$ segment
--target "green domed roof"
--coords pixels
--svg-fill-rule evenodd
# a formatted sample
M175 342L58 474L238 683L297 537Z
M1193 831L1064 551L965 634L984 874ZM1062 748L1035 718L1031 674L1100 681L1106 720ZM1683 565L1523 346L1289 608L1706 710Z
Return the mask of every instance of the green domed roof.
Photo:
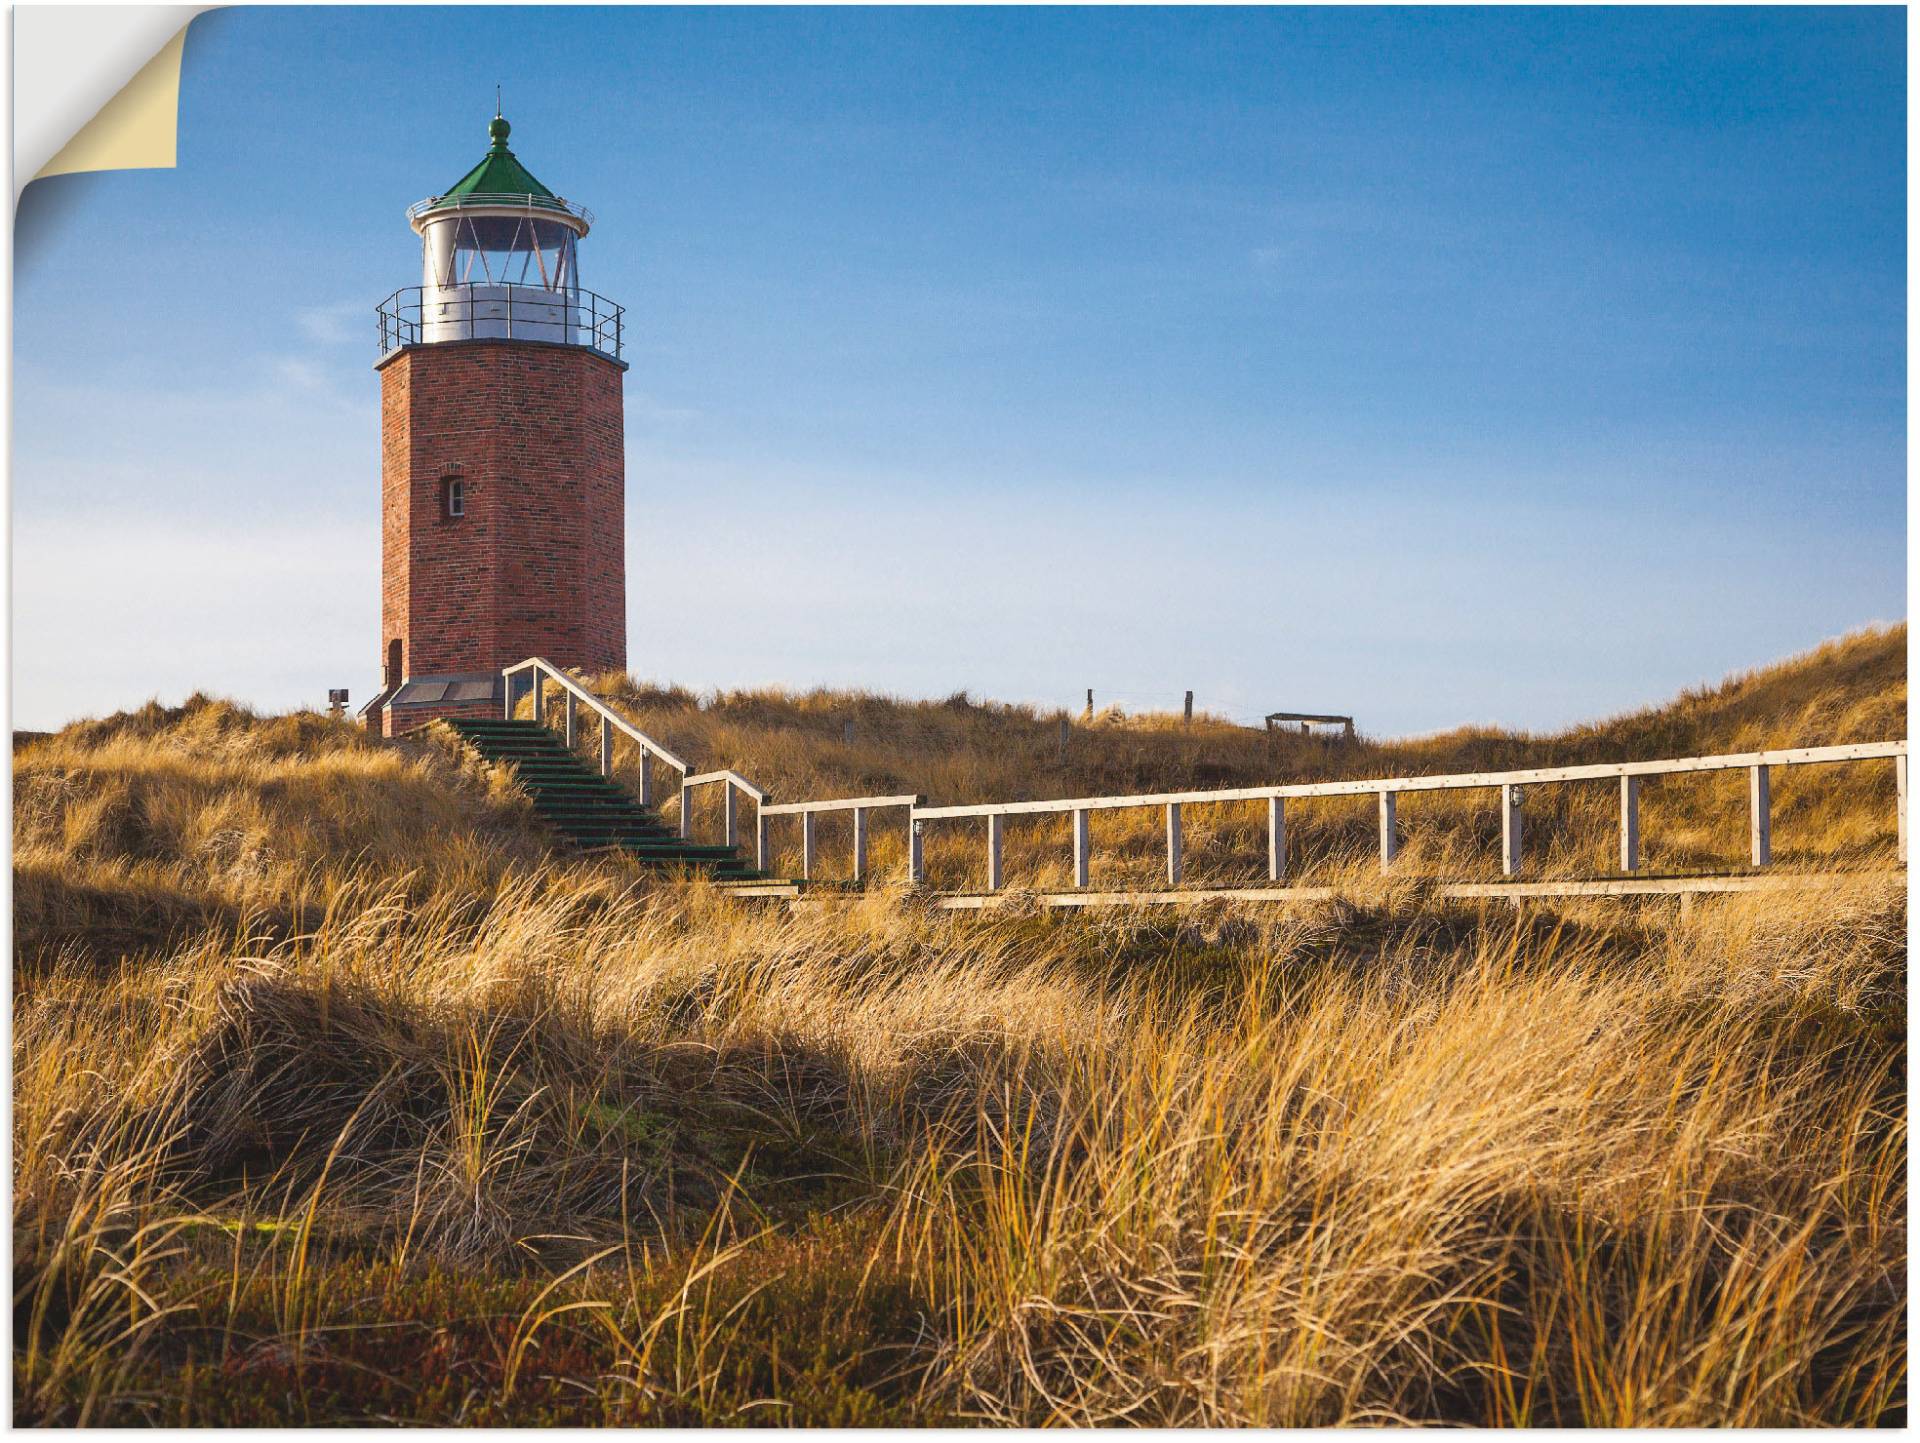
M531 197L534 204L546 204L564 210L564 204L520 163L506 144L511 128L505 118L496 114L489 126L491 145L486 155L480 162L433 203L456 202L466 197L493 196L520 198Z

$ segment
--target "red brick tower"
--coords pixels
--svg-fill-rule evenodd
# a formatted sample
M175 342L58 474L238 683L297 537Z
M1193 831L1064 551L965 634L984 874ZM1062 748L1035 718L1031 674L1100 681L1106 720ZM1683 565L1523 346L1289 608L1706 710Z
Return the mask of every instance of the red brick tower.
M508 122L495 116L488 156L448 192L412 207L408 218L423 244L424 284L398 291L379 308L382 351L382 689L362 714L389 736L442 716L502 714L502 667L535 655L590 673L625 669L623 378L621 309L578 285L577 244L592 223L586 210L554 196L507 149Z

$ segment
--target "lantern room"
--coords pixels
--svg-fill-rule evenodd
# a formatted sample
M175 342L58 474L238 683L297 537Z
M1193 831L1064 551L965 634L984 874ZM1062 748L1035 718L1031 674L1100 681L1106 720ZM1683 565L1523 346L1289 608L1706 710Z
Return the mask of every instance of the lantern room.
M411 206L407 219L422 243L422 285L398 290L380 310L382 351L408 345L482 339L508 339L585 346L619 358L622 347L622 309L580 285L579 243L593 224L589 211L554 194L522 165L508 146L512 126L498 114L489 125L490 148L482 160L446 192Z

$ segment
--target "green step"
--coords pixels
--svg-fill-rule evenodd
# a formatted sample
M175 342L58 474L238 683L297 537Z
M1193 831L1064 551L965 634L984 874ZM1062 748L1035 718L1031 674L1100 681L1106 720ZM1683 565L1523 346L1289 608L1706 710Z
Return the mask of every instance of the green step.
M679 838L654 811L569 748L545 726L531 721L467 719L448 720L451 730L487 760L512 766L516 781L531 801L536 815L559 836L584 851L617 851L647 866L683 866L731 883L771 881L733 846L692 842Z
M678 837L678 832L645 818L629 818L617 814L572 812L566 813L543 812L538 813L541 819L555 825L568 825L614 829L637 834L655 835L664 838Z
M642 824L665 825L659 815L650 810L612 800L601 803L575 798L571 799L548 796L532 798L535 807L543 816L576 815L615 816Z
M615 818L575 816L571 817L542 817L544 821L561 830L592 832L603 832L663 843L685 840L667 829L626 822Z
M721 861L738 859L737 849L719 845L678 844L674 845L638 844L624 844L637 855L654 856L670 859L677 858L702 861Z
M528 795L534 802L553 808L572 808L585 807L600 808L634 806L636 810L647 811L616 794L586 792L575 790L537 789L527 788Z
M662 819L656 814L644 809L626 807L615 800L602 804L579 798L558 798L548 795L531 797L535 809L543 815L586 814L605 816L616 816L647 824L662 824Z
M555 828L579 843L592 840L609 844L629 845L643 850L665 852L680 850L674 839L661 837L633 834L619 829L591 826ZM729 851L719 855L733 855Z

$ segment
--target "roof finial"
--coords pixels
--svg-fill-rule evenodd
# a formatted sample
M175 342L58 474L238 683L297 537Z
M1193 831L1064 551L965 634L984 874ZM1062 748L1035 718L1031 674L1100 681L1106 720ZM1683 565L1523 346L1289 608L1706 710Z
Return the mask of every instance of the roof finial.
M489 126L489 135L492 142L492 150L504 154L507 150L507 140L510 133L510 124L503 118L500 91L500 87L496 85L496 114Z
M496 118L500 118L502 114L501 91L501 87L498 83L496 86Z

